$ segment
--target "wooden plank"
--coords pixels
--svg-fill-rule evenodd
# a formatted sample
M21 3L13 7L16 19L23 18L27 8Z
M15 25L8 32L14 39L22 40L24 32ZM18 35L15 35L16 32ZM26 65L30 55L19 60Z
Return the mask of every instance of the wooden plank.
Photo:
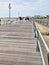
M41 60L41 57L39 52L36 52L36 42L34 38L34 32L33 32L33 29L31 23L29 25L27 24L28 22L26 24L22 24L22 21L21 24L20 23L15 25L12 24L11 25L6 25L2 27L2 26L0 27L0 65L42 65L42 60ZM18 29L16 30L16 26ZM5 27L7 27L6 29ZM23 29L23 28L25 28ZM22 24L22 25L21 25ZM13 28L13 29L12 29ZM5 31L6 30L6 31Z

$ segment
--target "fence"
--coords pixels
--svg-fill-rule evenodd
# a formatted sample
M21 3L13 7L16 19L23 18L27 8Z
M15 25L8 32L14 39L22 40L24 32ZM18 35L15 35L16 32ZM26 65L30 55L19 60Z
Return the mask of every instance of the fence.
M37 49L40 50L41 57L43 62L43 65L49 65L49 50L48 46L43 37L40 31L40 29L39 31L37 26L36 28L35 22L33 22L34 28L35 36L37 39Z

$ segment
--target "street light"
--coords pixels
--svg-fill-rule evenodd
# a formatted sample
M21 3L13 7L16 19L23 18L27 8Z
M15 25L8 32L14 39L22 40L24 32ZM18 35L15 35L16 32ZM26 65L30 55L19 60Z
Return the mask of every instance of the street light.
M11 18L11 4L9 2L9 22Z

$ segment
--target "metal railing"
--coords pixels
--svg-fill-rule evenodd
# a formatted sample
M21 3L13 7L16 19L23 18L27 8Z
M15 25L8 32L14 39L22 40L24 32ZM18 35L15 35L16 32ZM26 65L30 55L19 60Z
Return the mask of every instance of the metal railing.
M40 31L39 29L38 31L38 26L37 28L34 21L33 24L34 28L35 36L37 39L37 49L41 50L40 51L41 56L43 64L44 65L49 65L48 62L49 55L48 57L49 52L49 48L42 35Z
M37 19L35 21L44 25L49 27L49 20L47 18L46 20L44 19L45 20Z

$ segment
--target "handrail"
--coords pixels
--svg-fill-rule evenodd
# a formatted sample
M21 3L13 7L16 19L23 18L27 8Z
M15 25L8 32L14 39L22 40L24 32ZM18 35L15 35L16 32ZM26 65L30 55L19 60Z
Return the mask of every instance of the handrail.
M48 55L49 51L49 48L44 39L40 31L39 29L38 31L38 26L37 28L34 22L33 22L35 30L36 30L35 33L37 30L37 35L38 35L37 39L40 52L43 64L43 65L47 65L46 64L43 53L42 48L40 44L40 42L38 38L39 37L41 37L41 39L44 45Z
M38 44L39 46L42 59L43 65L47 65L46 64L44 60L44 57L42 51L39 40L38 39Z
M37 29L40 36L43 42L48 53L49 53L49 48L44 39L42 35L38 29Z
M35 21L44 25L48 27L49 27L48 22L48 20L43 20L39 19L41 20L37 19Z
M38 32L43 42L48 53L49 53L49 48L44 39L39 29L38 28L37 26L36 29ZM34 24L36 27L35 23Z

